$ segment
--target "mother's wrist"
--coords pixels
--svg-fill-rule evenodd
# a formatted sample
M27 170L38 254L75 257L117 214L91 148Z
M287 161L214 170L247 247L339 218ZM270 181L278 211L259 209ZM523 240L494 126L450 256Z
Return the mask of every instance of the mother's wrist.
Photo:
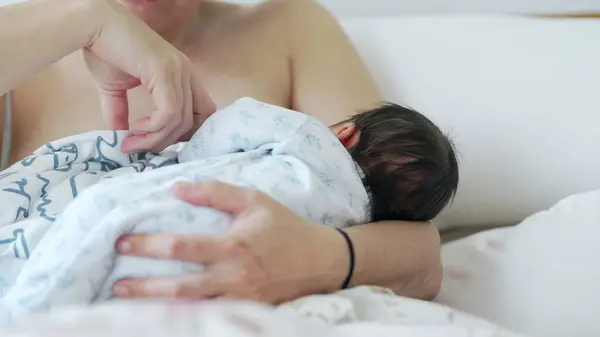
M348 264L348 270L345 277L343 282L340 288L342 289L346 289L350 287L354 273L356 260L355 259L355 252L353 240L350 236L345 230L341 229L336 229L344 239L346 243L348 250L349 263Z
M111 23L114 19L115 10L114 6L121 6L114 0L64 0L67 1L80 1L80 16L85 22L84 30L82 26L80 29L86 33L86 42L84 46L86 48L91 47L100 36L105 25Z
M314 240L315 245L312 251L313 271L315 291L322 293L329 293L337 291L341 289L349 274L350 263L351 263L349 247L348 243L343 235L337 229L321 225L317 225L320 227Z

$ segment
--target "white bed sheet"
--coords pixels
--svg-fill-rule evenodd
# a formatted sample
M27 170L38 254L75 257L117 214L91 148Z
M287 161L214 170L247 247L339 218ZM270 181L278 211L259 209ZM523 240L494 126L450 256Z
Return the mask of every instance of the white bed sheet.
M398 297L383 289L370 287L360 287L330 295L304 297L276 308L251 303L213 302L204 304L142 303L125 302L108 304L86 309L79 308L65 309L46 315L30 317L21 321L8 330L0 331L2 337L124 337L135 336L156 337L259 337L364 337L398 337L517 337L521 336L499 328L492 324L437 304Z

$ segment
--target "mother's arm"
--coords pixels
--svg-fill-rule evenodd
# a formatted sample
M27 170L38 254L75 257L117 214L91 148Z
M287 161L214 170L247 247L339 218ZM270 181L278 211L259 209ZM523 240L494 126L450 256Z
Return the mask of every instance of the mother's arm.
M332 15L316 2L308 0L302 1L288 1L286 13L291 17L287 22L293 26L288 31L294 32L292 58L293 91L292 96L293 108L313 115L329 125L342 120L355 113L357 109L367 109L380 102L381 98L377 87L355 49ZM356 245L357 261L353 284L374 284L389 287L399 294L412 297L427 299L433 298L439 290L442 278L439 234L435 226L429 223L387 222L369 224L355 227L347 230ZM341 250L339 254L345 254L335 261L347 260L347 251Z
M214 104L193 73L188 58L132 13L115 0L32 0L22 3L0 8L0 95L32 75L78 49L84 48L85 61L97 86L105 119L112 129L128 129L127 91L141 85L145 85L152 95L156 110L147 122L130 129L135 133L124 142L123 150L130 152L149 150L160 151L190 130L196 112L204 118L215 110Z
M0 22L3 26L0 30L0 96L26 79L70 53L85 46L89 43L96 31L97 25L90 1L72 0L35 0L22 3L0 7Z

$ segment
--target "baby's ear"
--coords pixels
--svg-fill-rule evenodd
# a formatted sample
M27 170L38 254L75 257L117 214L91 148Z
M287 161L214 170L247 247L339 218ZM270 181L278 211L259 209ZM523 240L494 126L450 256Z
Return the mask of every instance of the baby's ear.
M332 130L343 145L347 150L351 150L355 148L359 142L360 136L360 132L356 126L353 122L344 122L336 126L334 130Z

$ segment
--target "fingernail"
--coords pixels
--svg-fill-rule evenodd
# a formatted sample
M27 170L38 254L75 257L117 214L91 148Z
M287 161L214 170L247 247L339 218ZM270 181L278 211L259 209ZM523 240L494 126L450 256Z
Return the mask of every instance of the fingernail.
M118 251L122 253L127 253L131 251L132 247L131 243L125 240L121 240L123 241L118 242L117 247Z
M129 296L130 292L128 288L124 286L120 285L117 285L113 287L113 294L118 297L125 297Z

